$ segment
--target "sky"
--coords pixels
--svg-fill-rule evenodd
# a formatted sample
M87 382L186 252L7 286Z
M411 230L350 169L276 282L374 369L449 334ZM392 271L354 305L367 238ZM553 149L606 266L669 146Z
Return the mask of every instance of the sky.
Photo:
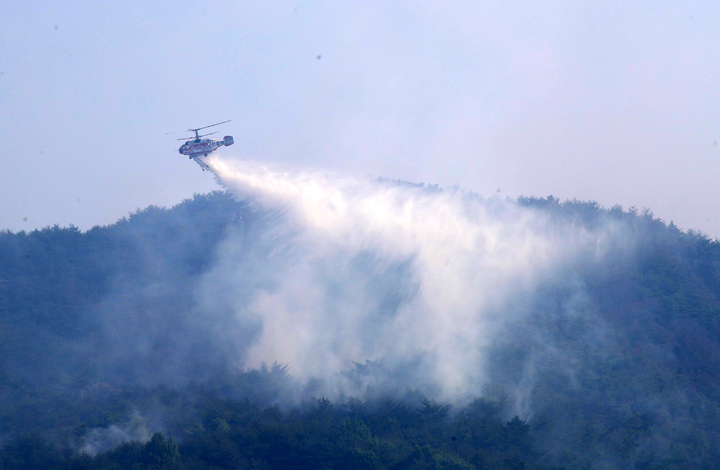
M4 2L0 27L0 230L30 230L56 224L84 229L107 224L150 204L170 206L192 195L221 189L210 174L179 154L175 132L231 119L217 135L233 135L236 145L217 151L237 159L459 187L484 195L535 196L597 201L605 207L648 208L661 219L720 238L720 3L707 1L545 1L369 1L362 2L280 1L105 1L48 1Z

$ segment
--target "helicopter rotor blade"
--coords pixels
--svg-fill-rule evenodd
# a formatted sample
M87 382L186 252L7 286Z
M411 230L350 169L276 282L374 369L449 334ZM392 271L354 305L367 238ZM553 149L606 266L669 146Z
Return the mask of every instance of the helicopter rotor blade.
M195 129L189 129L188 131L194 132L197 131L207 128L215 126L229 122L231 122L231 120L227 120L227 121L220 122L218 123L203 127Z
M214 132L206 134L196 136L198 137L192 136L176 139L179 140L192 140L210 135L216 134L219 132Z

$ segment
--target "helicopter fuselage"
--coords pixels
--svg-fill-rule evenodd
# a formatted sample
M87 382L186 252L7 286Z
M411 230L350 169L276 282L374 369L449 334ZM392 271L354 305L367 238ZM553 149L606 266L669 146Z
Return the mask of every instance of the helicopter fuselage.
M179 149L179 153L191 157L205 156L223 146L231 145L234 143L232 136L226 136L223 140L205 139L191 139L185 142Z

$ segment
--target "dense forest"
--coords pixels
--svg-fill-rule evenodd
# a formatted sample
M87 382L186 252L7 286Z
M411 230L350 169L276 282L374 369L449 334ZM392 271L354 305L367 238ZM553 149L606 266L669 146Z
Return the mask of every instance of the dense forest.
M26 233L0 233L0 469L315 469L319 468L396 469L707 469L720 467L720 242L655 218L650 211L604 209L594 202L560 201L554 198L520 198L510 203L573 226L592 228L609 222L621 228L626 243L600 264L575 264L566 278L540 283L529 314L507 326L488 350L487 384L451 402L399 382L360 396L333 393L324 387L324 377L301 378L294 375L292 362L245 369L243 344L252 342L260 325L250 322L236 325L234 314L221 308L199 315L197 286L209 281L206 275L219 261L218 247L229 237L242 242L241 259L268 260L282 239L273 232L281 213L263 210L249 201L236 201L227 191L196 196L170 209L151 206L108 226L82 231L74 227L51 227ZM365 358L343 373L346 381L381 380L396 373L374 358ZM522 388L524 402L515 399Z

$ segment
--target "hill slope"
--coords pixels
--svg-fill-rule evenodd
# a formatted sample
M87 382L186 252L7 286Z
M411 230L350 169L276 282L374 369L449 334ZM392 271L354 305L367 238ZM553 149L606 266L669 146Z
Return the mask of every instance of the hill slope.
M512 203L556 221L588 229L610 223L622 233L623 243L610 244L601 262L579 262L565 268L564 275L542 280L525 308L531 313L503 324L486 350L486 387L473 390L437 417L437 435L423 413L444 410L430 388L416 390L379 362L359 362L344 374L348 383L368 380L375 388L361 396L334 395L320 377L307 381L289 374L285 366L243 371L248 348L264 325L256 319L244 318L203 296L211 273L227 252L219 249L228 238L243 249L232 258L252 268L256 283L239 283L233 295L248 302L267 281L261 269L273 269L273 256L287 248L278 227L283 213L260 210L248 201L238 203L226 192L193 197L169 210L150 206L112 225L83 232L58 226L28 233L0 232L0 432L7 444L4 458L21 453L21 433L39 432L63 448L101 452L126 439L149 439L151 431L162 430L181 442L179 458L199 469L204 449L226 442L244 457L233 465L250 465L249 455L273 468L286 466L255 447L240 451L251 422L276 423L268 442L297 439L299 434L350 433L348 439L364 439L356 450L369 453L369 435L381 437L400 454L374 449L369 465L429 468L491 465L511 467L514 458L534 466L553 465L578 468L713 468L720 460L720 244L694 232L683 232L645 212L602 209L596 204L524 197ZM407 296L403 266L385 268L378 282L405 288L386 296L389 313ZM511 433L515 413L527 421L528 442L507 447L509 437L493 440L472 427L486 422L485 432ZM264 407L275 403L301 411L263 421ZM474 423L462 436L458 428L475 409ZM318 424L318 406L327 408L327 424ZM114 456L102 454L92 465L108 465ZM328 395L337 406L322 401L311 406L308 400ZM454 436L451 444L432 441L446 434ZM406 411L388 411L388 398ZM138 447L114 452L146 452ZM157 436L154 446L169 446Z

